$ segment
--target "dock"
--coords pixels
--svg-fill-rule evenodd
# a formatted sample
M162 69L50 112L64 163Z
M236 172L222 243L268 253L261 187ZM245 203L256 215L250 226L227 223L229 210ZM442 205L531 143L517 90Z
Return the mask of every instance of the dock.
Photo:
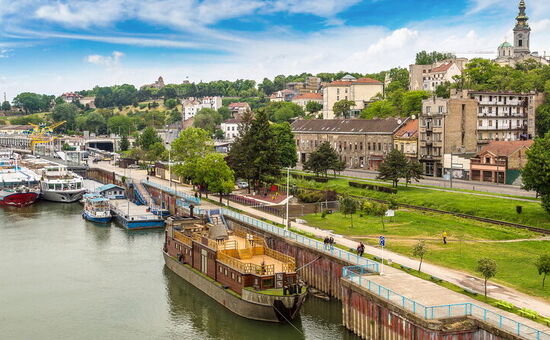
M111 211L116 220L120 225L129 230L142 229L164 228L164 220L160 217L152 213L147 206L142 205L138 205L126 199L110 200Z

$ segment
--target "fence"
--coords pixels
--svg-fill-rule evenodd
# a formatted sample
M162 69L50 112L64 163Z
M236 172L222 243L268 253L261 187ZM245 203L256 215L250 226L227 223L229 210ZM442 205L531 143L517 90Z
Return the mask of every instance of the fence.
M200 205L201 200L197 197L192 196L168 187L149 181L141 181L141 183L152 187L178 197L195 205Z
M367 266L372 266L374 272L378 273L378 263L341 249L337 248L329 248L321 242L316 240L273 225L248 216L233 211L228 209L222 208L221 211L223 215L230 217L239 221L253 226L279 236L290 239L311 248L350 263Z
M425 319L442 319L456 317L464 317L469 316L483 321L487 323L515 334L529 340L550 340L550 334L541 331L511 319L507 317L472 303L451 304L436 306L426 306L395 292L368 279L362 276L370 271L370 267L362 268L364 266L350 266L343 269L343 277L365 288L376 295L408 311Z

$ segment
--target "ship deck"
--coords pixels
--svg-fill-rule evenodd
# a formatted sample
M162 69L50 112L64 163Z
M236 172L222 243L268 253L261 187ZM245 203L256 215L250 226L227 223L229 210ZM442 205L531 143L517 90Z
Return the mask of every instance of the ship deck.
M229 245L231 241L235 241L241 254L245 255L245 258L241 257L237 259L244 263L249 263L254 264L260 266L263 264L267 266L273 264L275 272L285 272L285 263L277 259L265 254L261 255L253 255L252 252L250 258L244 254L246 247L246 239L242 237L234 235L229 235L229 243L225 243ZM222 246L220 250L224 249ZM265 247L263 244L260 246Z

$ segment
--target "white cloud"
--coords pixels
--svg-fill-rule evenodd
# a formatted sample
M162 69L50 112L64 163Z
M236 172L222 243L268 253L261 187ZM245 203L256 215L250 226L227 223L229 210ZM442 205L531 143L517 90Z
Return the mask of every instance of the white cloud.
M58 2L51 4L43 5L37 8L35 12L35 17L39 19L43 19L47 21L56 22L63 24L70 27L86 28L92 26L103 26L112 23L125 17L127 13L126 12L125 0L110 0L88 1L72 1L66 3Z
M6 58L10 57L10 52L12 52L12 50L10 49L0 49L0 59Z
M124 55L124 53L118 51L114 51L111 56L104 56L95 54L93 55L88 55L85 59L86 62L93 64L104 66L111 68L119 65L120 64L120 60Z

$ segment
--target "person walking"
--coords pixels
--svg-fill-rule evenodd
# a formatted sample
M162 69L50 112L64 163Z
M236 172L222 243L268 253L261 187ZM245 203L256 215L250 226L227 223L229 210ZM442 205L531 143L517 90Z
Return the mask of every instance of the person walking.
M447 242L447 234L445 230L442 234L443 241L443 245L444 243L446 246Z
M328 243L329 241L328 237L325 237L324 240L324 249L327 250Z
M365 246L361 241L358 247L358 253L360 257L362 257L364 253L365 249Z
M335 242L333 237L330 237L329 242L330 246L330 250L333 250L334 248L334 246Z

